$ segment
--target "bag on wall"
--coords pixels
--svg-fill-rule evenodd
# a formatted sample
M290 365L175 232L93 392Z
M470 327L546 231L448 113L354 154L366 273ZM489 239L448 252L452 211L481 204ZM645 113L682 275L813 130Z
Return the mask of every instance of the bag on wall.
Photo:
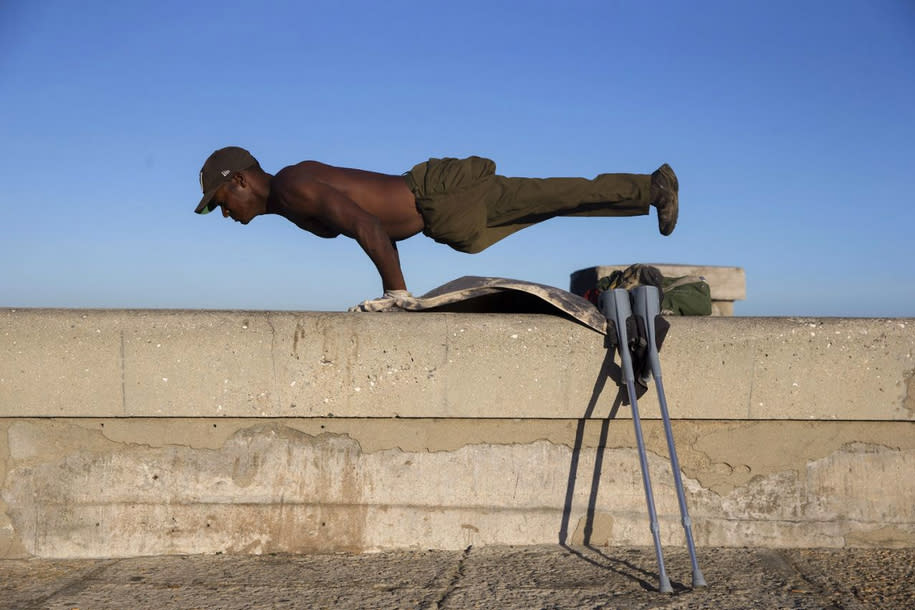
M627 290L642 285L649 285L658 287L661 293L661 315L711 315L711 299L709 286L703 277L691 275L667 278L655 267L643 264L634 264L622 270L614 270L610 275L600 278L596 286L586 291L584 296L596 305L600 294L605 291L619 288Z

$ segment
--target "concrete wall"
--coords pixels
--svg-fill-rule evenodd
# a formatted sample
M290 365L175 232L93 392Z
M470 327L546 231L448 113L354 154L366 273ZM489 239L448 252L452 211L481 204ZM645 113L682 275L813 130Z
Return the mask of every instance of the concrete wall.
M231 312L6 310L0 314L0 556L89 557L171 553L348 550L589 541L594 544L651 544L633 432L617 388L618 370L597 333L566 319L537 315L372 314ZM698 545L825 546L911 546L915 541L915 325L912 320L677 318L662 351L664 378ZM663 434L652 389L640 403L665 543L683 544Z

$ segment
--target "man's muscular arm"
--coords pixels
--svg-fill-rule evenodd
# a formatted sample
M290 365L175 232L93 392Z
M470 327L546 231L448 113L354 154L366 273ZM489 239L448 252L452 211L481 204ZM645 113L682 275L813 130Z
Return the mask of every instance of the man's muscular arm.
M274 182L273 189L283 210L279 212L303 228L308 228L309 221L315 222L332 231L356 240L372 261L381 277L384 291L395 290L407 290L395 245L378 218L362 209L342 192L318 180L308 179L284 180L282 174L278 174Z

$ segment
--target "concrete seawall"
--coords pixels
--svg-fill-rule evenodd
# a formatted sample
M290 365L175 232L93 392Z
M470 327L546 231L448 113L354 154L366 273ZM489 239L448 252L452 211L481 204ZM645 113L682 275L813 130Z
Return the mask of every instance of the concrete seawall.
M470 544L540 544L560 541L637 545L650 544L633 431L616 382L620 373L599 334L569 320L540 315L384 314L146 311L7 310L0 312L0 557L90 557L212 552L246 553L465 547ZM744 318L675 318L661 356L697 544L722 546L915 546L915 320ZM683 544L663 434L653 388L640 402L665 543Z

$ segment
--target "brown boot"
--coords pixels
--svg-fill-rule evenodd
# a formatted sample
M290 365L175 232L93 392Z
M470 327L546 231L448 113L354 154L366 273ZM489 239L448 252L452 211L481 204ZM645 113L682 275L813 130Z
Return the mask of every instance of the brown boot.
M657 209L659 229L663 235L670 235L676 226L678 215L678 180L672 168L666 163L651 174L650 192L651 202Z

